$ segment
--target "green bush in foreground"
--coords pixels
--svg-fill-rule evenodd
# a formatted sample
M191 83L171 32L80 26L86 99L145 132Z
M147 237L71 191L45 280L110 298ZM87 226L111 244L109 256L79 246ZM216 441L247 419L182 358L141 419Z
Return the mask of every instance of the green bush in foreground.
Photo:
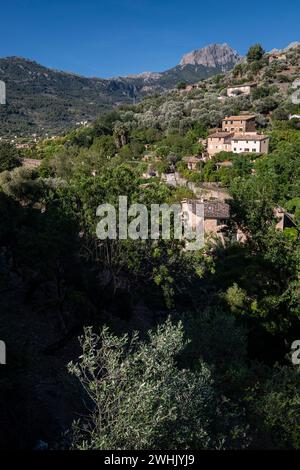
M112 335L105 326L98 337L90 328L86 328L84 336L80 339L83 353L76 364L69 364L69 370L78 377L91 400L93 410L88 418L73 424L73 447L79 449L200 449L235 447L240 446L240 439L246 447L247 437L234 408L224 396L219 401L214 390L210 371L205 364L201 364L196 372L185 369L179 369L176 364L176 358L184 348L183 328L180 322L176 327L169 321L149 334L149 341L143 343L135 333L130 339L127 334L119 338Z

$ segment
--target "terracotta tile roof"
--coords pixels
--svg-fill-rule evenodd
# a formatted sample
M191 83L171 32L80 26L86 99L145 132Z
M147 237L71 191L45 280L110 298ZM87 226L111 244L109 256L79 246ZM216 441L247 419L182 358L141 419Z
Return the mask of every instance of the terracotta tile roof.
M230 208L228 204L223 202L217 201L208 201L204 202L204 218L209 219L226 219L230 217Z
M227 120L226 121L230 120L231 121L245 121L254 119L257 116L253 115L239 115L237 116L225 116L225 119L224 117L223 121Z
M265 135L255 134L234 134L233 138L232 139L233 141L237 140L250 141L258 141L262 140L269 139L269 137Z
M222 129L218 127L219 128L213 128L208 130L208 134L211 135L209 134L213 134L217 132L221 132L222 130Z
M224 138L233 136L234 134L233 132L219 131L221 132L216 132L212 134L209 135L208 138Z
M230 218L230 208L229 204L219 201L204 201L204 218L207 219L226 219ZM187 200L186 202L191 205L192 212L196 214L196 208L197 204L201 203L202 201L195 199L190 199L192 200Z

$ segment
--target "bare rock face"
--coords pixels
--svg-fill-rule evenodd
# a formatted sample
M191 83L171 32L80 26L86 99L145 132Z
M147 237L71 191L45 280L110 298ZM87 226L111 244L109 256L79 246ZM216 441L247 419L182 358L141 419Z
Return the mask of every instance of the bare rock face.
M184 55L181 60L180 65L202 65L206 67L219 68L223 71L226 71L233 67L237 63L241 62L242 58L237 52L225 43L226 44L212 44L200 49L198 49Z

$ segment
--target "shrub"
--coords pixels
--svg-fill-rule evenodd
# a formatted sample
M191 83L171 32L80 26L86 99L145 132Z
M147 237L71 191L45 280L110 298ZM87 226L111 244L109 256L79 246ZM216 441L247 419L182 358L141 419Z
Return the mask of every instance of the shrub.
M299 370L286 367L276 367L265 382L254 407L255 413L263 419L263 428L265 433L272 438L272 444L277 448L289 448L300 449L300 416L299 412L300 406L300 379Z
M99 337L93 333L91 328L85 328L85 336L81 338L82 354L78 363L69 365L70 372L76 375L84 387L90 399L93 410L87 420L75 423L73 429L73 447L81 449L201 449L227 447L231 441L223 433L224 426L229 426L228 435L239 434L238 428L231 421L233 415L227 404L223 415L216 399L210 371L204 363L200 363L196 371L178 368L176 358L184 350L183 328L180 322L176 327L169 320L163 325L158 327L156 331L149 333L149 342L141 342L135 333L130 340L127 334L119 338L109 333L108 328L103 328Z
M268 114L269 112L274 110L278 105L278 104L277 100L273 97L268 96L268 97L262 99L255 102L255 108L256 112L264 114Z
M20 156L16 147L7 142L0 142L0 172L2 172L8 170L12 170L12 169L21 165Z

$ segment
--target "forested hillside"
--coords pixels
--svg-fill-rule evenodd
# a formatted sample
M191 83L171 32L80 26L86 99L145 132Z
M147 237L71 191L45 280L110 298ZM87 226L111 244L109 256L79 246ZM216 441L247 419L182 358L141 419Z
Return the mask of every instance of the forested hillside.
M79 122L92 121L105 112L123 103L135 103L145 96L164 92L175 87L179 83L192 83L230 69L241 60L240 56L227 45L214 45L197 51L197 61L176 66L162 73L150 73L107 79L83 77L79 75L54 70L43 66L33 61L18 57L0 58L0 79L6 83L7 93L7 105L0 107L0 136L28 136L35 134L42 136L57 134L76 126Z
M230 72L205 80L192 90L182 88L155 97L147 98L136 105L124 105L100 117L92 124L40 142L32 149L20 150L8 142L0 142L0 235L1 303L0 338L5 337L12 358L0 380L1 407L0 445L4 447L33 448L44 442L52 449L300 449L300 367L291 362L291 344L300 337L300 118L290 118L290 114L300 114L299 105L292 102L293 82L299 75L300 46L286 50L285 59L272 62L259 45L249 50L246 60ZM99 240L96 236L96 209L102 202L118 206L118 196L127 195L129 204L137 202L147 205L178 202L196 196L188 184L173 186L166 184L165 175L175 172L204 191L206 183L223 190L230 209L230 218L223 242L208 238L202 250L187 251L180 240ZM223 153L201 163L195 172L188 170L184 157L203 153L204 137L226 116L244 111L256 114L257 129L270 137L270 154L249 154ZM257 83L250 96L225 97L226 86L252 81ZM279 231L275 208L285 210L293 224ZM36 168L20 166L25 156L42 162ZM245 234L242 243L232 236L238 228ZM219 169L216 164L225 160L232 162L231 166Z

